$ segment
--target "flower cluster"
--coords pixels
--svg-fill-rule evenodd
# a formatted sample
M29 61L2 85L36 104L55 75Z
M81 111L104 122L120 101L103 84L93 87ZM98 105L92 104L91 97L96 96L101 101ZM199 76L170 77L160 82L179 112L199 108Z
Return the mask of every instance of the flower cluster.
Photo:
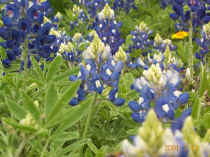
M129 44L128 51L126 52L130 53L136 50L141 49L142 53L142 55L146 56L148 52L151 52L151 47L153 44L153 40L151 40L151 36L152 32L147 26L144 22L142 22L137 26L135 31L131 31L132 40L132 44L130 46Z
M70 102L71 105L75 105L79 103L80 101L84 100L88 92L95 92L101 95L103 91L109 87L113 88L109 91L108 99L111 101L116 105L119 106L123 104L125 100L121 98L119 98L117 93L118 91L119 78L124 65L123 60L125 60L126 56L125 52L121 49L117 52L115 56L112 56L110 46L106 44L106 45L101 41L96 32L92 32L94 37L88 48L82 53L82 55L84 59L84 63L80 63L80 71L78 75L76 76L70 76L70 80L73 81L80 79L82 82L79 89L77 93L77 97L73 98Z
M88 17L84 11L84 10L79 7L80 6L75 5L74 4L73 9L70 15L69 15L72 19L70 22L70 29L72 30L76 28L80 25L81 25L82 23L84 28L84 23L87 21Z
M140 94L138 100L129 102L129 106L133 112L131 117L137 122L143 122L146 116L149 109L153 106L158 117L164 121L173 120L175 119L175 111L179 106L184 104L188 102L189 94L181 91L180 85L181 83L181 78L179 74L180 69L178 67L178 63L175 63L176 59L172 56L168 45L167 51L163 54L158 54L160 55L155 54L151 59L147 60L153 64L149 65L145 64L140 58L137 61L138 64L145 69L143 72L143 76L135 80L131 87L131 88L135 90ZM190 115L190 109L188 114L184 114L182 119L186 119L186 116ZM175 125L182 125L181 121ZM176 127L179 128L181 127Z
M150 30L144 22L142 22L137 26L135 31L131 31L131 42L128 47L126 52L129 53L133 53L136 51L141 52L141 55L146 56L154 51L158 51L162 53L163 53L167 50L166 49L168 45L171 51L177 50L176 49L176 47L172 44L171 40L167 39L163 40L159 34L158 35L157 33L153 41L152 36L152 30Z
M201 39L198 39L196 40L198 45L200 46L200 48L199 52L196 53L196 58L201 59L199 60L204 61L205 56L210 50L210 21L209 23L203 26L201 34Z
M173 45L171 40L167 39L162 39L162 37L158 34L157 33L153 41L151 36L152 32L146 25L144 22L141 22L137 28L136 26L136 31L131 31L131 35L129 35L124 46L125 46L127 50L126 52L130 54L130 57L128 63L128 67L135 68L140 67L146 69L148 69L149 66L154 63L154 64L158 63L162 66L164 58L168 63L166 64L169 64L175 68L175 70L180 70L177 66L181 64L173 57L172 58L171 51L176 51L176 46ZM159 55L155 54L153 55L154 51L159 53ZM165 57L163 55L165 52Z
M176 50L176 46L171 43L173 42L169 39L162 39L162 37L158 34L157 33L154 39L153 47L154 49L160 51L158 52L164 53L166 50L168 46L170 49L170 51L174 51Z
M110 4L110 1L108 0L86 0L84 3L86 7L91 18L95 17L96 16L98 12L102 10L106 4Z
M41 58L45 58L46 60L50 60L54 58L58 49L58 46L56 41L56 37L53 35L49 35L51 28L54 27L54 23L48 22L44 23L45 15L48 15L49 11L49 2L41 2L24 0L20 1L14 0L16 1L7 4L2 12L2 17L3 25L0 29L0 37L2 37L4 41L0 43L0 45L6 49L7 57L3 61L3 65L6 67L10 66L11 62L19 58L24 56L22 51L28 51L25 57L31 58L29 57L34 54L37 58L37 59ZM30 65L30 59L29 59L27 64ZM23 61L23 58L20 59Z
M94 24L93 22L93 27L96 31L101 39L104 43L109 45L111 49L111 53L114 54L117 52L120 46L124 41L124 40L120 38L120 34L119 30L122 24L123 23L117 22L116 21L114 15L114 11L110 8L108 4L106 4L104 8L98 15L96 18Z
M113 8L114 10L118 9L122 9L123 8L126 12L127 14L132 8L135 9L136 9L135 0L115 0L113 6Z
M59 51L59 53L61 53L64 59L73 63L77 64L81 62L81 57L82 53L87 47L89 42L86 40L84 38L80 33L75 33L74 37L72 39L70 43L70 41L62 43L61 44Z
M87 9L89 14L92 18L96 16L95 15L103 9L106 4L107 4L111 5L113 2L113 7L111 7L115 10L119 10L122 9L126 11L128 13L132 8L135 9L136 9L135 0L115 0L112 2L109 0L84 0L79 2L86 6Z
M128 140L123 141L122 146L123 155L120 157L140 157L144 156L153 157L153 156L160 157L172 157L170 156L177 157L193 157L197 156L204 157L208 157L210 154L210 143L208 143L207 139L209 135L207 133L205 140L201 141L200 137L195 133L192 123L192 119L190 117L186 119L182 132L177 131L173 134L169 128L164 129L153 111L150 111L148 115L147 119L143 124L143 125L139 130L138 134L134 137L133 141L134 145L130 144Z
M210 3L209 1L201 0L186 0L188 1L182 0L174 0L166 1L164 0L162 4L163 4L163 6L170 3L172 6L174 12L171 15L170 13L170 17L174 20L176 20L180 22L176 24L176 29L179 30L186 30L188 27L188 23L192 18L192 23L194 28L195 28L201 25L210 21L210 15L208 14L209 8L208 6Z

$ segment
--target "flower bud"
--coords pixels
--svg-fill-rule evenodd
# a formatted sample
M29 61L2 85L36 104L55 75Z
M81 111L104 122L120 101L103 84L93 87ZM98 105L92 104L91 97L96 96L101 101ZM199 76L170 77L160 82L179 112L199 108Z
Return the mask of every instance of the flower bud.
M140 25L135 28L140 32L147 32L149 30L147 26L144 22L142 22L139 24Z
M155 46L156 45L157 45L161 44L163 40L159 34L157 33L154 39Z
M210 40L210 21L209 23L204 25L203 28L203 30L207 39Z
M82 34L80 33L75 33L73 37L73 40L76 41L80 41L81 37L82 39Z
M156 85L158 85L162 76L162 71L159 65L157 63L156 65L152 64L150 68L148 70L144 70L143 74L146 79L150 82L151 82Z
M102 20L107 18L110 19L114 18L114 12L107 3L104 8L98 15L99 19Z
M115 60L117 61L121 61L126 62L127 60L127 56L125 52L122 48L121 46L118 51L116 53L114 57Z

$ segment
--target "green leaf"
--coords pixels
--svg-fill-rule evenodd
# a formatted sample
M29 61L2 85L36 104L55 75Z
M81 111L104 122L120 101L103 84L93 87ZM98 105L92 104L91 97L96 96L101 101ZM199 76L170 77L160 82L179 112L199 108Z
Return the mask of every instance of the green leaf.
M49 67L48 71L49 70L47 73L46 80L48 81L53 80L56 75L57 72L62 61L62 57L61 56L57 56L52 62L53 63L50 63Z
M98 151L97 147L93 144L93 143L91 139L88 139L87 143L88 147L92 150L90 151L94 152L96 155Z
M3 122L7 123L7 124L12 126L13 128L23 130L21 131L34 132L37 130L35 128L27 126L22 125L18 123L12 119L6 118L2 118Z
M80 135L78 131L68 132L70 131L66 132L63 132L60 134L55 135L57 136L52 136L53 141L60 141L64 142L76 139L77 139L81 136Z
M32 61L33 69L36 73L36 74L39 78L40 80L44 81L44 75L42 74L44 74L41 69L40 66L34 57L32 57Z
M3 47L0 46L0 56L2 60L6 59L7 56L6 51Z
M68 132L60 132L62 133L55 135L54 133L53 136L51 136L52 141L55 143L56 147L62 146L67 142L74 140L79 139L80 136L78 131L71 132L67 131Z
M208 81L206 68L201 64L201 68L200 79L200 95L201 97L208 88Z
M63 73L62 73L54 78L53 80L55 81L59 81L64 79L70 75L75 74L77 72L78 72L79 69L77 68L72 69L68 70Z
M77 82L71 83L73 84L69 86L69 87L64 93L57 101L52 110L51 112L50 110L49 116L47 120L48 121L49 121L54 118L58 113L59 115L59 112L63 109L64 105L68 103L68 101L72 99L75 95L80 84L80 81L75 81Z
M70 145L65 148L64 147L64 151L65 155L66 153L74 151L75 152L79 150L80 148L81 150L81 147L85 145L87 143L87 139L83 139L81 140L80 140Z
M192 112L192 117L195 119L199 119L200 115L200 110L201 106L199 96L198 95L194 95L193 101Z
M30 112L30 113L34 119L38 121L40 117L40 113L38 109L31 98L25 94L23 94L23 98L24 102L23 101L24 109L25 109Z
M49 82L49 86L46 91L47 91L45 98L45 114L47 118L49 116L49 112L51 111L55 104L58 98L57 91L55 87L55 85L52 81L50 84Z
M8 104L8 107L12 115L15 115L13 116L19 120L24 119L26 115L26 113L23 108L14 101L10 99L7 100Z
M209 112L205 114L202 119L203 121L203 125L204 125L206 129L210 129L210 112Z
M93 155L90 149L87 148L85 152L85 157L93 157Z
M64 117L62 121L62 125L60 125L56 131L55 135L56 134L59 134L61 131L69 128L73 125L83 117L87 114L88 110L88 106L93 100L93 96L88 97L85 101L84 101L80 104L74 107L73 106L69 112L66 112L65 116L62 117Z

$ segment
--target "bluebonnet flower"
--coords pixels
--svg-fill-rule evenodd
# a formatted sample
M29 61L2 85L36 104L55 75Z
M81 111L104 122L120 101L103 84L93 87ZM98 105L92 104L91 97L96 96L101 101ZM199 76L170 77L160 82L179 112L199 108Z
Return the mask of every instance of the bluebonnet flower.
M154 109L158 117L159 118L165 120L163 121L174 120L175 118L175 110L181 105L187 103L189 98L189 94L181 91L179 87L181 83L181 78L179 74L178 70L174 69L174 67L169 66L171 63L166 64L166 58L169 62L171 60L167 58L173 58L171 57L165 57L167 54L166 52L164 57L160 52L160 55L155 55L151 60L152 64L147 66L145 64L143 61L138 61L141 65L146 67L143 72L143 76L135 80L131 88L135 90L140 94L138 101L130 101L129 106L133 112L131 117L137 122L142 122L144 121L148 111L151 107L151 104L154 104Z
M127 51L125 51L129 54L128 67L133 68L142 67L140 68L148 69L149 65L159 63L162 69L164 61L163 63L165 57L162 55L165 53L170 53L167 55L171 55L171 52L166 52L169 51L175 51L176 47L172 44L171 40L167 39L163 40L159 34L157 34L153 40L152 36L152 32L147 26L144 22L142 22L137 26L135 31L131 31L131 34L127 37L126 42L123 46L125 47ZM156 52L161 53L158 55L153 53ZM176 61L172 58L174 57L169 57L169 58L174 60L173 62L175 62ZM173 67L178 69L176 65L172 65L175 66ZM165 61L168 60L167 58ZM169 48L169 50L166 49Z
M161 157L187 157L196 156L207 157L210 153L210 145L209 141L203 141L196 133L192 124L192 120L189 116L185 121L184 126L182 131L177 130L176 132L172 132L169 128L164 129L153 110L148 113L147 119L139 129L138 134L132 138L132 144L127 140L122 141L122 157L139 157L143 156L154 157L152 156Z
M162 39L162 37L158 34L157 33L154 39L153 46L153 48L159 51L160 52L164 53L166 51L167 45L170 49L170 51L174 51L176 50L176 46L171 43L173 42L169 39Z
M127 53L131 53L136 50L139 50L140 49L142 54L145 55L147 55L150 51L151 53L151 51L150 47L151 48L153 44L153 40L151 40L152 31L150 30L144 22L142 22L137 26L135 31L131 31L132 40L132 44L130 45L129 46Z
M171 4L173 0L161 0L161 7L165 9L167 6Z
M121 45L124 41L120 36L120 32L119 30L122 24L121 22L118 23L115 19L114 15L114 11L110 8L108 4L106 4L103 10L99 13L94 22L92 27L93 27L98 34L101 39L104 43L109 45L111 49L111 53L114 54L116 53Z
M77 94L78 95L69 102L71 105L75 105L79 103L81 100L85 99L85 96L90 92L95 92L101 95L106 88L111 87L111 90L110 90L108 95L107 96L109 100L115 104L115 105L120 106L126 101L118 96L118 87L120 75L124 65L125 53L125 51L123 55L118 53L123 53L122 50L116 53L116 56L112 56L110 47L102 42L96 32L93 33L94 37L88 48L82 53L82 56L84 60L85 61L80 64L80 71L78 75L77 76L73 75L74 76L71 75L69 79L73 81L80 79L82 82Z
M97 14L97 13L103 9L106 4L110 4L110 0L85 0L84 4L85 4L86 7L91 18L94 18Z
M59 51L58 51L61 55L62 53L63 58L68 61L75 64L79 64L82 60L81 59L82 54L84 50L85 49L86 49L89 43L89 41L85 40L81 33L75 33L74 37L73 38L66 41L65 40L61 42Z
M3 26L0 29L0 37L2 37L4 41L0 43L0 45L6 49L7 54L7 58L2 61L4 66L6 67L10 66L11 63L17 59L21 59L23 61L21 57L22 53L26 49L28 49L27 56L35 55L37 59L43 58L47 60L52 60L56 55L58 48L55 36L48 34L53 26L51 22L44 23L44 16L46 13L42 11L50 9L45 6L46 2L41 3L36 1L31 1L23 0L21 1L16 1L13 3L8 3L3 10L2 13ZM26 64L30 65L30 58Z
M180 117L176 118L174 122L172 122L171 127L172 131L175 132L177 130L181 130L183 126L184 122L187 117L191 115L192 109L193 108L189 108L185 110L182 112L182 113Z
M88 30L88 17L84 11L84 10L79 7L80 6L74 5L72 11L71 13L71 11L69 12L67 11L68 16L72 19L71 20L70 22L68 21L70 25L70 29L71 31L76 29L80 28L81 25L83 30L85 25L86 26Z
M175 25L177 30L187 30L188 28L188 21L192 19L193 27L195 28L200 26L204 24L204 23L208 23L210 21L210 17L208 13L209 9L208 4L209 6L210 2L209 1L195 0L186 0L188 1L182 0L173 0L166 2L168 1L164 0L162 4L163 4L164 7L167 4L171 4L174 12L170 14L170 17L174 20L179 22Z
M126 12L127 13L132 9L136 9L135 0L114 0L113 5L113 9L115 10L120 9L124 9Z
M203 26L201 34L201 39L198 39L196 40L198 45L199 45L200 49L198 52L196 52L195 56L203 62L205 61L205 57L210 50L210 21L209 23Z

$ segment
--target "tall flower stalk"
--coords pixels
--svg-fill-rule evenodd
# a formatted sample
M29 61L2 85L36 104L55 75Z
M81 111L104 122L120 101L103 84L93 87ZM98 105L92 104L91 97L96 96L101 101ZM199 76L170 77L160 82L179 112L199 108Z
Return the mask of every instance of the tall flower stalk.
M193 79L193 70L194 60L193 45L193 21L192 20L194 18L190 18L192 19L189 22L189 53L190 57L189 58L189 63L188 61L190 68L191 79ZM191 12L192 16L193 16L193 15Z

